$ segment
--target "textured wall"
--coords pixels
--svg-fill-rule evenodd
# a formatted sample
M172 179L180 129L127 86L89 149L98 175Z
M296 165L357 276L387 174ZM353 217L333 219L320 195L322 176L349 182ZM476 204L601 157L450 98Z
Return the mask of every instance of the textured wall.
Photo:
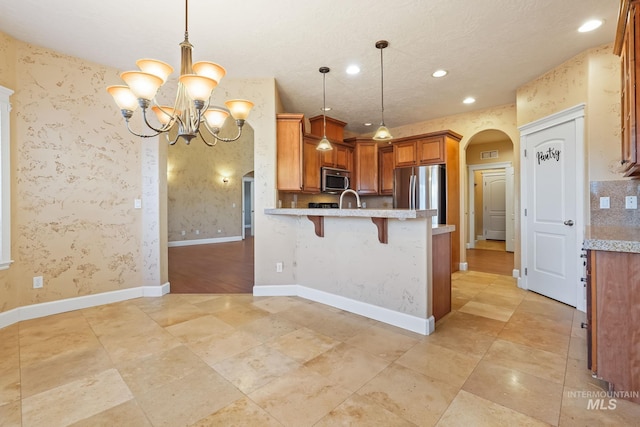
M4 311L19 306L114 290L141 285L140 258L141 233L140 210L133 210L133 199L140 197L140 141L129 136L105 87L119 80L114 70L49 50L10 39L2 35L0 43L1 64L14 59L15 78L11 78L11 66L0 69L0 81L8 81L15 92L11 99L12 105L12 256L15 261L6 274L9 278L0 294L0 309ZM44 276L44 289L32 290L32 276Z
M500 141L468 145L466 152L466 161L467 165L477 165L493 163L514 162L514 151L513 142L506 140L508 141ZM494 150L498 150L500 156L496 159L481 159L480 153L486 151L492 151Z
M209 147L202 142L199 137L187 145L181 141L168 148L168 237L169 242L184 240L193 240L237 236L242 234L242 177L254 169L254 133L250 124L251 114L240 139L234 142L218 142L215 147ZM237 131L233 120L228 119L221 133L223 137L234 137ZM223 183L223 177L229 177L229 183ZM214 142L207 133L205 137L210 142ZM186 235L180 234L184 230Z
M588 175L584 180L613 180L620 179L620 104L620 58L614 55L612 45L605 45L585 52L567 61L533 81L519 88L517 92L517 105L518 127L582 103L586 103L585 131L587 163L586 168Z

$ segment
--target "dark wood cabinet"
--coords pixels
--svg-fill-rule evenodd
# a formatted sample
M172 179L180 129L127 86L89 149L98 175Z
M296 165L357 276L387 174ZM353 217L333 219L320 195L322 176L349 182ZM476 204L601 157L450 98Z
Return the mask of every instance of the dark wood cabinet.
M587 253L588 261L587 276L588 284L587 317L589 368L600 378L608 382L613 391L640 391L640 334L638 334L638 324L640 320L640 254L632 253L592 250ZM640 398L631 396L628 400L640 404Z
M637 103L640 98L640 88L636 84L636 80L639 73L640 61L636 61L640 47L640 5L640 0L622 0L614 48L614 52L621 57L621 164L623 165L624 175L634 177L640 176L640 134Z

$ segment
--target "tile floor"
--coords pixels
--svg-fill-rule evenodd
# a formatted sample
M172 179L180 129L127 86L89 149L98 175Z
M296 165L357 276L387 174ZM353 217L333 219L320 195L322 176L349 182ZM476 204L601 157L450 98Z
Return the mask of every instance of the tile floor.
M605 385L591 377L587 369L585 333L579 326L585 315L567 306L517 288L510 277L474 272L457 272L453 281L453 312L437 323L436 332L426 337L298 298L280 297L255 298L250 295L168 295L162 298L144 298L22 322L0 330L0 426L336 426L526 426L549 425L574 426L640 426L640 405L618 400L614 410L587 410L587 398L573 396L572 391L598 391Z

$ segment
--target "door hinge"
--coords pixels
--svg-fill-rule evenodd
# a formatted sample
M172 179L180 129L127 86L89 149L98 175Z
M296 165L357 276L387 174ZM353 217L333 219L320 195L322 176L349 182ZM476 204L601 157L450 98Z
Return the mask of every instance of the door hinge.
M524 216L527 216L527 210L525 207L524 212Z
M528 269L526 268L525 267L524 271L525 277L528 273Z
M524 157L527 157L527 151L528 150L524 149Z

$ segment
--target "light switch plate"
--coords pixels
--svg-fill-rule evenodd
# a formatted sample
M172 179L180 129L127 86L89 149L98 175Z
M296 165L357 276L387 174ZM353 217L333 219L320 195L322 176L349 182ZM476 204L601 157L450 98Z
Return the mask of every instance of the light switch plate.
M637 209L637 196L626 196L625 199L625 208L628 209Z
M610 207L610 198L608 197L600 197L600 208L603 209L609 209Z

